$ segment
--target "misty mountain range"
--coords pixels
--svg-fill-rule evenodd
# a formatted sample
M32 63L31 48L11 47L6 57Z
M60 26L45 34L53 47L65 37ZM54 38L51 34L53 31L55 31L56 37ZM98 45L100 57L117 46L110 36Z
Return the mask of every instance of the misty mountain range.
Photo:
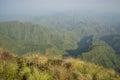
M87 0L50 0L52 1L46 0L20 0L22 1L14 0L0 0L0 79L4 80L8 79L11 80L15 79L22 80L33 80L37 79L48 80L80 80L83 78L87 78L84 80L102 80L100 79L109 80L118 80L120 71L120 8L120 1L118 0ZM65 76L62 74L62 70L66 71ZM87 69L91 68L91 72ZM104 74L99 73L100 70ZM104 67L98 67L102 65ZM34 74L30 73L33 71ZM81 60L84 61L85 62L81 62ZM46 77L41 77L43 75ZM8 71L6 70L8 67ZM57 69L60 68L60 70Z

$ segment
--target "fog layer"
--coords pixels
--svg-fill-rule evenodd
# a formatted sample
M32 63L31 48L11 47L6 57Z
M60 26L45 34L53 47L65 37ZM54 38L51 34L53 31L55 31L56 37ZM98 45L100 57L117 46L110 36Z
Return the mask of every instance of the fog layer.
M83 12L81 13L91 12L96 13L94 12L101 13L120 13L120 7L119 3L120 5L120 0L0 0L0 18L2 19L14 17L19 17L17 18L24 16L37 16L47 14L59 13L68 12L70 13L75 12Z

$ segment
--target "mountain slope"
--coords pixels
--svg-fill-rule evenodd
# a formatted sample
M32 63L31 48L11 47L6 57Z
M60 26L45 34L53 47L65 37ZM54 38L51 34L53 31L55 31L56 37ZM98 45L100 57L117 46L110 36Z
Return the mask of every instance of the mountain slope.
M116 27L109 26L109 25L102 22L99 19L97 20L92 17L86 17L66 16L68 17L62 16L55 16L54 18L52 17L46 17L40 18L39 24L35 24L33 21L33 23L29 22L21 22L17 21L1 22L0 25L0 34L7 36L14 40L17 40L25 44L26 45L32 46L31 48L29 48L28 52L33 51L41 51L44 55L45 51L49 48L50 49L54 48L61 51L60 53L62 54L63 52L65 55L66 51L66 50L73 49L77 48L77 42L81 41L85 36L94 35L98 37L102 37L106 35L110 35L119 34L119 33ZM33 46L34 49L36 46L37 44L37 48L33 50L32 49ZM41 46L44 46L44 48L41 48Z
M12 52L19 53L20 51L20 50L24 49L24 44L21 42L17 40L12 39L5 35L0 34L0 47L8 50Z
M83 53L82 52L81 58L84 60L95 63L96 64L102 65L109 68L115 68L116 65L118 65L117 60L117 56L115 54L114 50L111 50L113 49L108 46L97 46L95 47L91 50L87 52Z
M90 61L103 66L116 69L116 71L120 72L119 59L119 36L117 36L115 37L116 34L119 35L120 33L118 29L119 29L119 22L117 17L117 23L115 20L111 19L109 21L109 16L107 19L103 17L97 18L99 17L81 16L78 15L74 16L67 16L63 15L63 16L40 17L38 21L39 22L22 22L16 21L0 22L0 43L1 41L0 47L2 47L10 51L20 55L28 53L40 52L40 53L45 55L46 54L50 56L59 55L68 55L74 57L78 57L82 55L85 55L84 61L85 59L88 60L90 56L90 58L95 58L96 60ZM100 56L100 59L95 57L97 56L95 55ZM106 39L102 37L106 37L108 39ZM114 35L114 37L113 37L110 35ZM113 57L111 60L110 58L113 56ZM107 63L108 61L110 64L110 65ZM110 36L110 38L108 37L105 36ZM97 52L97 50L99 51L101 52ZM96 38L97 36L97 39L93 39Z
M118 73L120 70L119 59L119 55L116 54L116 52L112 46L111 46L104 41L100 39L95 37L96 36L86 36L88 37L84 37L78 44L78 48L74 50L67 50L68 54L66 55L65 53L64 57L68 56L72 56L76 58L79 58L85 61L86 61L100 65L101 65L108 68L112 68L116 70ZM108 43L110 41L109 39Z
M116 54L120 54L120 44L119 46L120 42L120 35L119 34L115 34L113 35L109 35L101 37L102 41L103 40L108 44L115 50Z

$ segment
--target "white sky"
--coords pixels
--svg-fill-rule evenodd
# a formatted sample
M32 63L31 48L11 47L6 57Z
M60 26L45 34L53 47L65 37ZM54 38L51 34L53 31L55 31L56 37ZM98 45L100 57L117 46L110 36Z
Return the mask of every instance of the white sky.
M22 15L20 14L25 15L23 14L33 15L42 13L57 12L72 11L87 11L87 10L91 11L95 12L93 11L106 12L120 12L120 0L0 0L0 16L3 16L8 15L6 16L13 15Z

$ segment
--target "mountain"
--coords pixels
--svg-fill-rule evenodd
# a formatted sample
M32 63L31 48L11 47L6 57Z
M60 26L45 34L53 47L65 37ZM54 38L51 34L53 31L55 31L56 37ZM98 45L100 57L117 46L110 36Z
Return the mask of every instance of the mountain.
M120 72L119 59L120 61L119 54L119 48L120 48L119 44L120 40L119 37L120 33L119 28L119 17L112 16L88 16L70 15L56 15L52 16L44 16L30 22L11 21L5 22L0 22L0 47L5 49L16 54L21 55L28 53L32 53L37 52L41 53L42 55L46 55L46 54L50 56L61 55L66 58L70 56L76 58L80 58L80 59L94 63L98 65L101 65L108 68L112 68L116 70L118 72Z
M72 56L76 58L79 58L85 61L97 64L97 65L101 65L108 68L112 68L119 72L120 71L119 58L116 56L120 56L115 52L117 51L113 49L115 48L111 48L113 47L108 45L110 44L108 44L104 41L100 39L95 37L96 36L87 36L83 38L78 44L78 48L74 50L67 50L68 54L65 54L64 57L68 56ZM108 42L111 41L110 39ZM118 46L117 48L119 48Z
M101 37L102 41L103 40L113 48L117 54L120 54L120 48L119 50L120 46L119 43L120 45L120 35L118 34L114 35L110 35Z
M112 26L110 26L112 23L109 24L108 22L112 22L113 21L113 26L115 23L115 19L111 20L111 17L109 21L107 21L110 18L108 17L107 19L103 17L102 18L102 19L98 17L80 16L76 15L76 16L67 15L69 16L64 15L58 16L58 15L56 16L40 17L37 21L35 20L31 22L21 22L17 21L1 22L0 25L0 34L4 35L11 38L12 39L17 40L26 45L30 45L35 48L32 50L32 49L30 46L27 50L26 48L25 54L28 49L28 53L30 49L30 51L36 51L39 49L40 49L41 53L43 53L44 54L48 48L51 49L57 49L61 51L65 54L67 52L64 50L73 49L77 48L77 43L82 40L85 36L94 35L98 37L101 37L109 35L119 34L118 28L119 27L115 25L114 27ZM102 22L105 22L106 19L106 23L106 24ZM119 25L119 24L120 23L116 24ZM40 47L42 46L43 48Z

